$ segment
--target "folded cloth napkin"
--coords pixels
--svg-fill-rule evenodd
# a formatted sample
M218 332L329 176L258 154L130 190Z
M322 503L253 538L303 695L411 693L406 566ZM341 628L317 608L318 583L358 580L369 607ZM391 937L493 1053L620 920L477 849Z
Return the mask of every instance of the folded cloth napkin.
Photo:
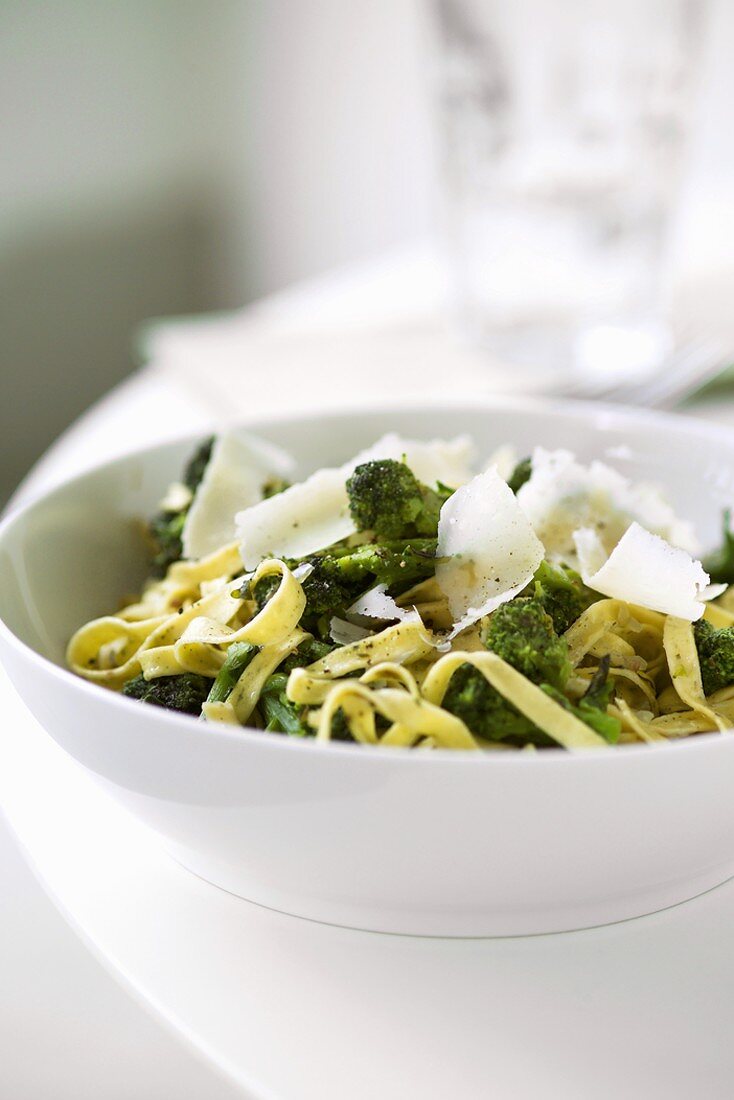
M251 416L364 405L386 406L413 398L441 401L453 395L541 390L548 381L537 372L509 370L486 352L458 338L449 321L445 269L435 252L426 246L337 272L271 297L254 306L234 313L152 322L143 329L141 352L150 369L185 391L220 421L233 421Z
M574 379L571 363L565 377L549 371L511 368L464 340L449 323L449 289L444 262L432 246L418 246L316 278L237 312L151 322L142 330L141 355L150 370L217 423L232 422L256 416L379 404L384 407L413 398L436 400L491 392L548 393ZM734 347L734 324L729 306L732 271L700 264L677 280L674 315L683 341L700 334L717 337L724 347Z

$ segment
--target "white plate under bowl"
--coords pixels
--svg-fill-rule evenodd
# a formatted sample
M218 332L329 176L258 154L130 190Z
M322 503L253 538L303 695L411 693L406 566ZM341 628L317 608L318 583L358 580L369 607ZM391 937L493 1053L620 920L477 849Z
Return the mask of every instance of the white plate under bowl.
M74 677L62 667L66 640L83 621L113 609L144 577L145 564L135 521L151 511L191 448L191 440L134 453L68 482L7 519L0 529L0 655L25 701L53 738L119 800L160 835L170 852L189 869L231 892L276 909L326 922L388 932L458 936L499 935L560 931L629 918L690 898L734 875L734 737L708 734L675 745L626 747L595 753L480 754L422 753L339 744L323 745L245 730L228 730L127 700ZM523 454L536 444L572 447L582 458L611 457L622 471L664 484L678 511L695 523L705 541L716 539L720 509L734 498L734 435L692 420L594 406L475 401L462 404L284 419L258 424L258 433L294 451L303 472L344 460L388 429L423 438L470 432L485 453L508 440Z

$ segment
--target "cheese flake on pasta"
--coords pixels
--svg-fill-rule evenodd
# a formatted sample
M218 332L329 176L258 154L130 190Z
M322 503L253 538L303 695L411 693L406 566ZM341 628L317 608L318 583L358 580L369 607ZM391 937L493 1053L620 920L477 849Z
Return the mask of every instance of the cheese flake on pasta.
M231 431L221 435L216 439L202 479L187 514L182 533L182 545L185 558L198 559L210 554L235 539L235 516L238 511L261 500L264 487L274 477L287 478L293 474L294 462L287 453L274 445L240 431Z
M544 556L544 549L513 493L494 468L475 477L451 496L442 507L439 520L437 556L439 560L436 569L436 579L447 598L454 623L451 637L515 596L529 583Z
M471 444L465 436L449 442L440 441L424 442L406 440L391 432L340 467L321 469L302 482L269 499L256 503L235 516L237 535L245 568L252 569L266 556L297 558L323 549L357 532L350 514L345 482L357 466L369 461L388 458L405 461L419 479L431 485L440 480L452 486L470 475Z
M672 545L659 536L648 531L635 522L626 531L609 555L596 531L588 528L576 531L573 536L585 584L599 593L691 622L699 619L704 613L709 579L700 562L694 559L684 550Z
M475 450L470 438L464 435L448 440L417 441L405 439L395 433L388 433L360 457L360 462L368 461L372 458L379 459L391 458L398 461L404 458L408 466L419 480L431 487L439 481L454 489L470 480L473 475L472 467Z
M383 621L401 621L414 620L418 614L415 610L399 607L393 598L387 593L385 584L379 584L362 595L348 608L348 614L362 616Z
M652 485L635 484L616 470L599 461L594 461L588 467L581 464L570 451L562 449L551 451L536 446L532 456L531 478L518 490L518 500L550 556L559 557L573 564L575 559L573 533L580 528L593 528L609 553L633 521L692 554L699 551L691 526L677 518L672 508Z

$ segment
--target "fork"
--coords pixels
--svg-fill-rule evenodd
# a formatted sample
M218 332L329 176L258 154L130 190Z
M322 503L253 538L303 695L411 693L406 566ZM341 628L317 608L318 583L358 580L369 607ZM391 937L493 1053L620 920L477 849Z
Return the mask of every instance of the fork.
M637 380L615 380L604 379L575 381L562 388L563 396L592 400L602 400L650 408L671 409L676 407L723 373L733 362L732 357L726 354L718 341L708 338L695 338L680 344L652 374Z

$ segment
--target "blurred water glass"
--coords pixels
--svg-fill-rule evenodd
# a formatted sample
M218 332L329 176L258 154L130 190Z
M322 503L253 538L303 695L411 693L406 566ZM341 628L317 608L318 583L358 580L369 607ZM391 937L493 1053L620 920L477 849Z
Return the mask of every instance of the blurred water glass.
M628 375L653 368L671 348L671 334L666 313L666 256L692 114L704 0L433 0L440 41L438 67L449 239L456 303L463 330L507 362L549 371Z

